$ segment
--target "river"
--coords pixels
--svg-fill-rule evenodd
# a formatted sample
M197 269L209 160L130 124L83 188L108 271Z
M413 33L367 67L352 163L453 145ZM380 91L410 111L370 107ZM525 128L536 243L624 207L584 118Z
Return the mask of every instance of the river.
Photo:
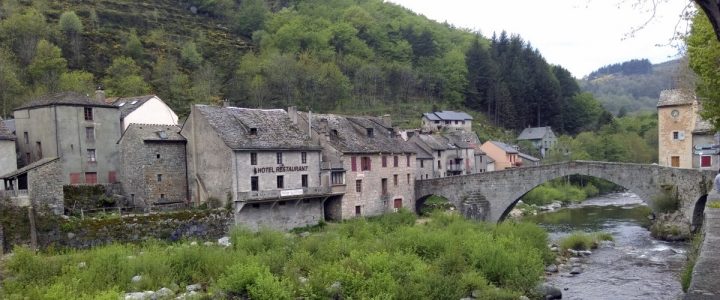
M581 259L583 272L572 277L566 269L547 277L547 282L561 289L564 299L680 299L683 294L678 275L686 260L686 252L688 247L687 243L670 243L653 239L645 226L649 223L648 216L650 209L633 193L614 193L586 200L580 204L576 204L569 207L524 218L537 223L549 231L551 240L556 240L573 231L604 231L612 234L615 240L615 246L607 245L593 251L592 255Z

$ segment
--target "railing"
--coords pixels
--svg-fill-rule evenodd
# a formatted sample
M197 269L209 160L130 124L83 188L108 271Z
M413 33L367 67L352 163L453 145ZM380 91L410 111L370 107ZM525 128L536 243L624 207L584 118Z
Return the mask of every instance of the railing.
M448 165L447 171L454 172L462 172L463 170L463 165L459 164L451 164L453 165Z
M28 190L0 190L0 198L11 198L24 197L28 197Z
M330 162L325 161L321 162L321 169L324 170L330 170L332 169L337 170L344 169L344 166L342 161L340 162Z
M275 199L288 198L302 196L331 194L332 190L331 187L307 187L305 188L278 190L257 191L243 192L238 192L237 195L236 201L255 201L271 199Z

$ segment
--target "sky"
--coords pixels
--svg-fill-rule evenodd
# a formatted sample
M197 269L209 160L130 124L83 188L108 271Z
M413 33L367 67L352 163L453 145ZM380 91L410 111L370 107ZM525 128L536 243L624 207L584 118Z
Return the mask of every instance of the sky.
M687 23L680 18L688 1L666 0L522 0L388 0L439 22L447 22L456 26L478 31L485 37L491 37L494 32L505 31L519 35L538 49L549 63L563 66L577 78L581 78L600 67L633 59L649 58L652 63L658 63L677 58L680 51L677 46L672 46L670 42L676 31L686 32ZM650 5L654 2L660 2L654 11ZM643 26L649 20L648 24L633 34L633 29Z

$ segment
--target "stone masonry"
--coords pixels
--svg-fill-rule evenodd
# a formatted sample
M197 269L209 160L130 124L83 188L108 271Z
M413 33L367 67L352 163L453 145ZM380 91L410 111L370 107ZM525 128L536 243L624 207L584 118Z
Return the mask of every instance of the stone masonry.
M654 197L673 187L680 202L680 209L683 213L688 224L697 222L696 205L710 191L715 172L637 164L581 161L571 162L491 172L418 181L415 186L415 195L419 202L431 195L437 195L445 197L467 217L492 222L502 221L518 200L525 194L539 185L550 180L569 175L586 175L604 179L620 185L637 194L641 199L652 207Z
M32 202L33 206L46 205L56 214L62 214L64 210L63 178L62 170L60 160L54 160L54 161L44 164L27 172L28 182L28 195Z

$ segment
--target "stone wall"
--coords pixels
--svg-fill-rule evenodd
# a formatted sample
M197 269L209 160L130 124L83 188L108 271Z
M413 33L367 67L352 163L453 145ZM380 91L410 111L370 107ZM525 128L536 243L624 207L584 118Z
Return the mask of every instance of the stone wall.
M703 227L704 239L694 267L692 273L692 279L689 287L684 299L689 300L717 299L720 298L720 259L717 255L720 251L720 209L716 208L706 207ZM708 204L711 201L720 201L720 195L714 193L708 197Z
M45 205L56 214L63 214L64 210L63 176L61 167L60 160L55 160L28 171L28 194L34 206L36 207Z
M258 230L264 228L279 230L289 230L295 228L318 224L323 218L323 198L312 198L310 199L303 199L250 204L239 202L235 204L239 206L235 215L235 221L238 226L242 226L252 230Z
M182 239L214 240L227 234L233 223L232 213L225 210L204 210L200 211L185 211L109 218L61 221L49 230L38 232L38 241L41 248L53 247L58 248L85 248L117 242L124 243L140 242L151 239L156 239L168 241L176 241Z

